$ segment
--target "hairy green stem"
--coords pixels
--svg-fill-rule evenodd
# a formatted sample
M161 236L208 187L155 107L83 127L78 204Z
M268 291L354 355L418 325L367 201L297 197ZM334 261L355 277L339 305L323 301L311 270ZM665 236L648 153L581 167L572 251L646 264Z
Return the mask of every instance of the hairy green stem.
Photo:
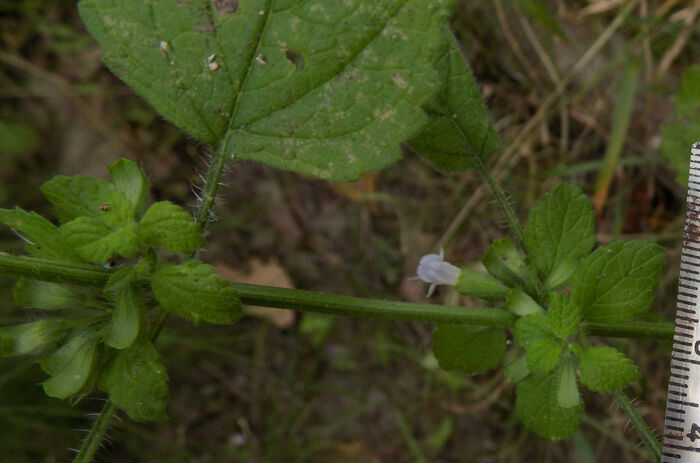
M196 220L200 225L203 231L204 230L210 218L211 211L214 204L218 187L221 181L226 164L231 158L226 153L226 143L224 142L217 147L212 153L209 165L204 180L199 206L196 213Z
M104 438L114 415L116 411L116 407L111 401L107 401L104 406L93 426L89 432L78 453L72 463L90 463Z
M238 283L230 283L244 304L363 318L428 322L433 323L461 323L485 326L511 327L518 317L503 308L468 308L461 306L454 306L404 302L334 295L311 291ZM25 256L16 256L0 253L0 275L12 277L25 277L38 280L101 288L115 270L94 265L55 261ZM673 323L634 322L616 323L597 323L585 322L580 325L586 334L598 336L630 338L645 338L671 340L673 336Z
M618 389L612 392L618 404L627 416L639 435L643 443L652 455L653 461L658 462L661 460L661 445L659 441L641 417L631 402L622 389Z
M524 239L524 232L519 220L509 200L505 191L491 169L485 164L482 159L474 155L471 159L474 164L476 169L482 177L490 189L502 211L518 246L523 247Z

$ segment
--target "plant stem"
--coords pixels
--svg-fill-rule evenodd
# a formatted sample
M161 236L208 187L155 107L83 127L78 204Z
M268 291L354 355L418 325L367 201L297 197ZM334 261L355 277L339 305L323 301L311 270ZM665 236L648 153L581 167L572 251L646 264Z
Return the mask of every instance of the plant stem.
M517 317L507 310L500 308L477 308L405 302L342 296L309 291L239 283L230 283L244 304L363 318L428 322L433 323L461 323L485 326L511 327ZM37 280L91 287L102 288L115 270L94 265L55 261L25 256L14 256L0 252L0 275L12 277L25 277ZM630 322L613 324L584 322L581 326L584 332L590 335L612 337L671 340L673 336L673 323Z
M479 156L473 156L471 159L475 167L490 189L502 211L510 228L517 245L522 248L524 241L524 232L519 220L503 188L491 169L487 166Z
M226 142L224 141L213 151L205 178L199 205L196 214L196 219L203 231L208 223L213 205L215 201L217 190L223 175L224 170L227 163L231 158L226 153Z
M613 390L613 395L621 409L622 409L636 430L642 441L652 455L653 461L659 462L661 458L661 445L653 433L639 414L622 389Z
M104 406L93 426L89 432L78 453L72 463L87 463L91 462L96 452L105 436L111 422L113 416L116 411L116 407L108 400Z

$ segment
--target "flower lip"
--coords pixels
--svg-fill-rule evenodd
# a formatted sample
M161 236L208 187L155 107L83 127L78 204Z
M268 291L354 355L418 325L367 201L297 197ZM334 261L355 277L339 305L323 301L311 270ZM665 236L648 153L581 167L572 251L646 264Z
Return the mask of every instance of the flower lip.
M420 259L417 270L418 278L427 283L431 284L427 295L430 296L434 290L435 286L439 284L456 285L460 274L461 270L457 267L444 260L444 250L441 248L439 254L427 254Z

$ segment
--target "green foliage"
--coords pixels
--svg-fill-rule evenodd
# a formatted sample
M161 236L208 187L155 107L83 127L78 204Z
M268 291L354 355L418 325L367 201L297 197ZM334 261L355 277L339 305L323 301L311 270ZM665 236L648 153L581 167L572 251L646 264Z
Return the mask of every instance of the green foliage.
M458 369L470 373L479 373L496 367L501 361L505 352L506 338L505 330L501 328L478 327L466 325L440 325L433 334L434 354L442 368L446 370Z
M468 267L462 267L460 275L454 289L461 294L478 297L486 299L501 299L505 298L509 288L496 280L490 277Z
M196 323L203 321L218 324L226 324L231 323L242 317L242 308L234 290L230 286L228 281L216 274L214 269L211 265L203 264L196 260L190 260L180 265L159 265L153 273L151 283L154 295L162 307Z
M537 374L550 372L559 365L562 354L562 347L552 339L548 338L542 338L532 342L528 347L526 356L528 368L530 372Z
M517 249L512 241L507 237L496 241L491 245L482 261L488 272L509 287L523 287L529 294L535 294L534 284L535 276L528 266L526 265L525 258Z
M599 322L618 322L628 320L648 310L652 302L665 261L665 250L661 246L641 240L625 242L616 242L598 249L582 260L572 280L571 293L573 301L581 310L583 319Z
M84 330L73 335L66 343L53 353L40 361L41 368L52 377L42 383L44 391L48 396L64 399L89 391L92 387L91 380L94 380L95 369L99 358L98 351L98 335L91 330Z
M482 260L484 266L498 281L469 268L463 268L456 286L458 293L499 301L506 294L506 307L518 317L513 328L514 341L526 354L513 360L504 369L505 376L517 386L516 406L523 424L552 441L572 436L581 421L584 406L578 389L577 368L581 371L580 383L594 391L606 394L639 379L639 370L622 353L607 347L589 347L577 344L583 339L578 325L585 320L613 323L628 320L646 311L651 304L663 268L665 252L660 246L644 241L616 242L591 252L595 239L593 232L594 213L589 200L578 188L562 184L543 197L531 211L524 233L524 256L508 238L495 241ZM459 369L472 373L485 370L484 365L474 366L476 361L487 357L487 349L496 349L489 341L477 339L467 327L460 325L439 326L434 335L436 357L444 369ZM571 279L570 295L565 285Z
M592 347L584 349L579 361L579 368L581 372L580 382L588 388L596 392L603 393L611 392L616 389L621 388L634 381L640 379L641 375L638 369L634 363L622 353L615 349L610 347Z
M516 412L526 426L540 435L552 441L557 441L571 436L577 429L582 420L583 406L563 407L558 403L559 374L545 374L533 375L518 384L516 388Z
M132 345L141 332L144 324L145 309L140 293L127 284L119 288L116 295L115 308L104 339L105 344L116 349L124 349Z
M409 141L410 146L436 168L444 172L453 173L475 167L475 163L486 163L491 155L499 146L499 139L493 128L491 120L474 78L454 36L446 29L448 46L438 62L437 66L442 80L440 90L424 107L429 119L421 132Z
M660 148L663 155L667 158L676 174L676 181L681 185L687 185L689 172L689 165L688 158L691 145L698 141L698 134L700 134L700 119L698 115L700 111L700 65L695 65L687 68L684 72L682 81L679 91L673 98L675 110L668 118L663 127L661 144Z
M99 378L99 388L107 392L114 404L126 412L129 417L136 421L142 421L161 420L167 417L165 411L168 395L167 376L157 351L150 342L143 340L134 344L129 348L118 352Z
M222 148L229 155L332 180L355 180L362 172L380 169L400 158L399 144L419 131L428 118L421 109L440 85L439 76L432 66L445 41L442 28L453 3L447 0L398 0L326 2L317 0L277 2L254 0L249 2L192 0L188 2L161 0L146 3L123 0L83 0L78 4L82 19L104 50L104 62L166 117L199 140Z
M541 314L528 314L517 320L514 329L514 336L517 344L522 347L527 349L530 344L541 339L549 338L553 337L553 333L545 316Z
M190 254L203 245L203 239L198 226L189 214L171 202L164 201L152 204L146 211L139 223L138 234L141 241L147 245L182 254Z
M203 243L201 230L190 214L170 202L158 202L146 209L149 182L142 170L132 161L121 159L108 168L112 181L79 176L58 176L46 183L41 190L56 208L56 214L63 223L59 228L33 212L0 209L0 222L11 227L25 239L27 252L35 256L62 261L104 264L118 255L125 259L101 291L76 289L61 284L21 279L14 286L15 302L26 307L52 311L51 317L28 323L0 328L0 356L31 355L38 356L41 367L50 377L41 384L48 396L65 399L90 392L99 376L101 388L109 393L114 404L138 421L163 419L167 396L166 375L155 348L147 340L147 307L161 306L196 322L231 323L242 316L240 302L226 280L216 275L212 267L192 260L180 265L166 265L157 253L157 249L179 254L182 260L194 253Z
M570 297L563 292L558 294L553 294L550 298L550 305L547 312L547 318L548 324L554 334L561 338L567 338L575 332L581 320L581 313L580 306L573 303Z
M507 297L507 306L509 310L517 315L522 316L529 314L543 314L544 310L533 298L520 288L516 287L509 290Z
M79 307L87 302L84 295L65 286L55 283L23 279L19 279L14 286L13 293L15 304L31 308L47 310L68 309Z
M541 275L546 278L562 265L566 265L567 258L578 260L590 252L595 242L594 229L594 212L589 200L577 187L565 184L559 184L552 193L546 194L530 212L527 225L525 229L525 246L530 257Z

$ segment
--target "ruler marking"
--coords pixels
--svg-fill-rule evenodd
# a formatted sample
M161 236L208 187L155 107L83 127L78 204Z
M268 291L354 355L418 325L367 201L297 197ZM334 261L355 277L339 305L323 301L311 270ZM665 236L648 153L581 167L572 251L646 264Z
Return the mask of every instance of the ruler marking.
M684 316L678 316L675 318L682 320L692 323L693 323L697 324L700 320Z
M696 303L696 302L691 300L681 299L681 298L680 294L677 298L677 302L682 303L683 303L694 306Z
M685 414L685 410L680 409L676 409L668 407L667 410L668 411L669 411L681 414Z
M688 363L696 365L700 365L700 360L691 359L672 356L672 360L674 360L678 362ZM681 367L677 367L675 368L682 369L682 367ZM688 371L691 369L687 368L685 369Z
M698 287L696 286L683 283L679 283L679 287L684 287L682 288L690 289L694 291L697 291Z
M670 376L676 378L689 380L689 376L687 375L680 375L676 373L671 372L670 375Z
M686 333L682 333L678 332L679 333L674 333L674 336L691 337L692 339L692 335Z
M677 348L673 348L672 351L673 352L682 353L680 354L685 354L689 355L692 354L692 351ZM698 363L699 365L700 363L700 362Z
M668 393L671 394L682 397L686 397L688 393L676 391L670 390L669 389Z
M665 418L670 421L672 421L684 423L686 421L683 419L679 418L668 415L666 415Z
M674 344L677 344L682 345L688 347L694 346L693 345L693 343L686 342L674 339Z
M679 296L681 295L685 297L688 297L692 299L697 299L697 296L694 294L679 291Z
M677 328L689 330L694 332L694 327L692 326L688 326L677 323L675 325L676 329Z
M696 452L700 452L700 448L696 448L691 446L684 446L676 444L668 443L664 443L664 447L669 447L678 450L682 450ZM670 436L666 436L664 437L668 437Z
M684 428L676 426L667 425L666 424L665 429L668 429L681 432L685 429Z
M674 399L668 398L668 402L673 403L677 405L688 406L695 408L696 408L700 407L700 405L697 403L685 401L684 400Z

